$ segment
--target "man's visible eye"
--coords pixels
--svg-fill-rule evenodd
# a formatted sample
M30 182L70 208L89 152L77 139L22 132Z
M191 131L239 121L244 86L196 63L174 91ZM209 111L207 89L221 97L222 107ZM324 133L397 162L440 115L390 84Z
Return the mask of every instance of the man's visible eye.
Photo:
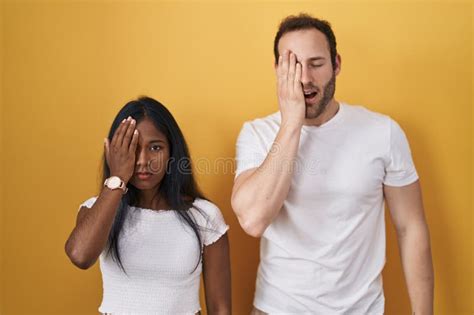
M323 64L311 64L309 65L313 68L318 68L323 66Z
M152 145L150 148L151 151L159 151L161 148L161 146L157 145Z

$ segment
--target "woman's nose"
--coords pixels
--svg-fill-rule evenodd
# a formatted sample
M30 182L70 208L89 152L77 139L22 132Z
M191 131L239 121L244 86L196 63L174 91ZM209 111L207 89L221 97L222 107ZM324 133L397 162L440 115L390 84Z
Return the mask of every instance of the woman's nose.
M142 150L137 151L136 160L136 164L139 166L147 165L148 162L147 159L146 151L142 149Z

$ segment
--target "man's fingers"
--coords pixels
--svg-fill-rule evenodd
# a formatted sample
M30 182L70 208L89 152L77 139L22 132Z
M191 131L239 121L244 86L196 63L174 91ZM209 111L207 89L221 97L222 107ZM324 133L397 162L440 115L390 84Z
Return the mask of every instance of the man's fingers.
M281 77L283 80L287 80L288 78L288 70L289 66L288 59L288 55L289 55L288 51L284 51L282 59L281 70Z
M283 55L280 55L278 60L278 64L276 70L277 82L277 95L280 95L286 87L287 82L286 73L283 73Z
M278 59L278 61L276 69L276 75L279 81L283 74L282 71L282 67L283 57L281 54Z
M302 67L301 63L297 62L295 67L296 69L295 68L294 84L294 90L296 91L299 90L297 89L302 90L301 81L302 71Z
M296 58L295 54L291 53L290 54L289 58L288 75L288 84L290 88L293 83L295 78L295 74L296 68L295 70L296 62Z

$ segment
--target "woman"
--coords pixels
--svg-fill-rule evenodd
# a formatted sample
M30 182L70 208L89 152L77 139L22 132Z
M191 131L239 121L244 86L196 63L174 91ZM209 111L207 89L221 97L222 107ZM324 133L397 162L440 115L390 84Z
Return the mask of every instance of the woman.
M188 149L182 133L170 112L156 100L146 97L128 103L120 110L111 127L108 138L104 139L105 148L103 168L104 186L98 197L93 197L82 204L78 213L76 226L66 243L66 253L74 264L82 269L88 269L99 257L103 283L103 299L99 311L105 314L200 314L199 291L200 275L202 270L208 314L231 314L229 250L226 225L218 208L202 196L197 187L192 174Z

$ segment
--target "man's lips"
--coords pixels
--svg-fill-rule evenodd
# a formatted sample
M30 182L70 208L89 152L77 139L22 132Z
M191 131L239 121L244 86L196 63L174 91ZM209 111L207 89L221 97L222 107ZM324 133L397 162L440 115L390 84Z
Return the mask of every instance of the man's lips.
M316 96L317 95L317 91L304 91L304 96L306 99L310 99Z
M315 102L316 100L317 95L318 97L318 92L316 91L307 91L309 92L304 92L304 96L306 104L307 105L309 105Z

